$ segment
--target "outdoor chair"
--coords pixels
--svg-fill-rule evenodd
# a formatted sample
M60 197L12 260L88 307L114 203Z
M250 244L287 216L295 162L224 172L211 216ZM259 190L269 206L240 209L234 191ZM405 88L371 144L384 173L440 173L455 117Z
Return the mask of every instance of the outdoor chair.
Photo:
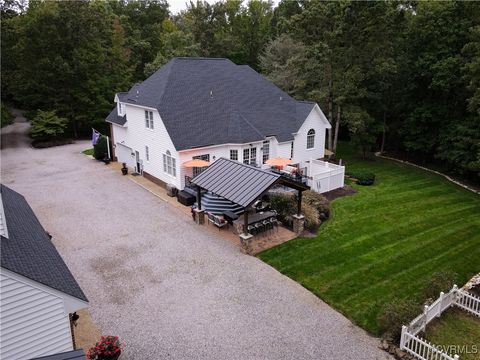
M270 220L271 219L267 219L263 221L264 228L269 231L272 230L273 230L273 225Z
M214 215L212 213L208 212L207 211L208 222L210 222L214 224L215 222Z
M257 230L255 226L249 225L248 225L247 229L250 234L255 235L257 234Z
M270 222L273 230L274 227L275 229L278 233L278 221L275 217L271 217L273 218L270 218Z
M226 221L222 218L218 216L214 215L213 216L213 220L214 225L218 227L219 230L225 226L228 226L228 222Z
M264 225L260 222L258 222L253 225L256 227L257 231L258 234L262 233L265 229Z

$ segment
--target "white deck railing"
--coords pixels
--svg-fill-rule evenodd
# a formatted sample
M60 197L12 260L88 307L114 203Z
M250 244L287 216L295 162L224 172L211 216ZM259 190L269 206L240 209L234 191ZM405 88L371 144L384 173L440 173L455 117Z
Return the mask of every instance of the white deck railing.
M311 159L307 167L308 169L309 186L315 191L321 193L327 192L344 186L345 168L346 167L335 164L319 160L315 160Z
M425 331L426 325L435 318L440 316L445 310L454 305L472 313L477 316L480 316L480 298L460 289L455 284L452 289L446 294L441 292L439 298L433 302L430 306L425 306L423 313L418 316L407 326L402 326L402 331L400 343L400 348L404 350L418 358L423 360L440 359L454 360L459 359L458 355L451 356L441 350L418 336L417 335L420 331Z

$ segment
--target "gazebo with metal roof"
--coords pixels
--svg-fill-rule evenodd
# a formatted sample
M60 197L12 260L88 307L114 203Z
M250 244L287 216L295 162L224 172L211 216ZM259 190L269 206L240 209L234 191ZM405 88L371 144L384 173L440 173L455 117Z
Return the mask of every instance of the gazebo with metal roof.
M297 215L301 215L302 192L309 189L309 186L279 174L275 173L225 158L221 158L216 161L207 169L191 181L197 186L197 207L200 212L201 208L201 195L202 189L209 191L230 201L244 207L244 235L248 237L248 210L251 205L265 194L269 189L278 184L287 186L298 191L297 204Z

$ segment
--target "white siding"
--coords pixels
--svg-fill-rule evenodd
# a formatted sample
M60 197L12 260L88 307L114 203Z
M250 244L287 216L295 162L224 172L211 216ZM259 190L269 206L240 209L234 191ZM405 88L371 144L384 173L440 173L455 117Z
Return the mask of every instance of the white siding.
M254 142L254 143L245 144L227 144L219 146L215 146L202 148L183 151L179 152L180 165L181 185L182 189L185 185L184 176L192 176L193 168L187 168L181 165L185 162L191 160L196 156L209 154L211 163L218 159L222 157L229 159L230 157L230 150L238 150L238 161L243 163L243 149L256 147L256 161L259 166L262 161L262 153L260 149L262 148L262 142Z
M296 163L300 163L301 167L304 167L306 160L324 158L325 141L326 129L331 127L325 116L318 106L315 106L314 108L300 128L298 132L294 137L294 156L293 158ZM315 134L314 147L311 149L307 149L307 134L310 129L315 129Z
M131 156L132 152L138 151L144 171L167 183L173 184L180 189L181 183L180 159L157 110L153 109L146 109L153 112L154 122L154 130L148 129L145 125L145 117L144 112L146 108L125 104L125 109L127 120L127 128L113 125L116 156L119 162L125 162L131 167L135 166L135 158ZM171 176L163 171L163 155L168 149L176 161L176 177ZM145 146L149 146L150 161L146 162L145 151Z
M157 110L126 104L124 107L127 119L126 127L112 125L115 144L115 152L119 162L126 162L132 169L135 165L135 158L130 155L136 151L139 152L143 170L167 183L175 185L178 189L183 189L185 182L185 176L192 176L192 169L183 167L182 164L196 156L210 154L210 163L221 157L230 158L230 149L238 149L238 161L243 162L243 149L257 147L256 159L257 165L262 165L262 141L246 144L228 144L188 150L177 152L173 144ZM316 105L294 137L294 152L293 161L304 167L306 161L323 157L324 153L326 128L331 127L319 107ZM277 157L291 158L291 141L280 143L273 137L270 142L270 158ZM168 149L176 161L176 177L171 176L163 171L163 155ZM306 149L306 142L307 132L311 129L315 129L315 145L313 149ZM153 111L154 121L154 130L146 128L144 110ZM145 160L145 146L149 146L150 161Z
M64 300L60 297L24 282L20 281L1 269L0 274L1 307L0 312L0 358L5 359L27 359L73 350L69 319L68 314L65 309Z

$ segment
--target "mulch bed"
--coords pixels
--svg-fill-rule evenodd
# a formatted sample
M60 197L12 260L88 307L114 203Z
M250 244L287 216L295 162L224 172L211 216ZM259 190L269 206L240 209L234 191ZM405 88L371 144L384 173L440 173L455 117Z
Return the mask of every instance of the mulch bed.
M344 187L333 190L322 194L330 202L336 199L341 197L350 196L356 193L358 191L348 185L345 185Z

